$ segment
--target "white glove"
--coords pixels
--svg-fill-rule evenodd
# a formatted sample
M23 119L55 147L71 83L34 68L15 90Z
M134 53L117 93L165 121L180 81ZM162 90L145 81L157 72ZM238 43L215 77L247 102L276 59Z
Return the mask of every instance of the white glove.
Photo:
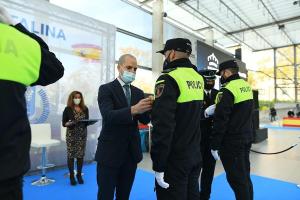
M155 177L158 184L160 186L165 189L169 188L169 184L164 181L164 172L155 172Z
M218 159L219 161L220 159L219 155L218 150L211 150L211 153L214 158L217 162Z
M205 109L204 115L206 119L207 118L213 115L214 115L214 113L216 106L214 103L213 105L212 105Z
M0 22L8 25L15 25L16 23L12 19L4 7L0 6Z

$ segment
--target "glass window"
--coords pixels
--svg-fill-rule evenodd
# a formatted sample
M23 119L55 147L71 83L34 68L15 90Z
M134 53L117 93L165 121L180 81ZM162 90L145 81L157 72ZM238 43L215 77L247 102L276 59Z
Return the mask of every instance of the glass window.
M142 69L138 69L136 75L136 79L133 83L133 85L139 88L145 92L143 93L148 93L153 94L154 92L154 80L152 78L152 71Z
M253 52L246 48L242 48L242 60L246 63L246 67L249 69L254 70L262 70L265 68L273 68L274 66L274 51L272 50L263 51ZM273 75L272 73L271 75Z
M116 37L116 51L115 56L116 54L116 60L118 60L121 55L128 53L134 55L137 59L138 65L151 68L152 56L152 44L148 42L132 37L122 33L117 32Z
M277 49L276 56L276 65L278 66L282 66L289 65L293 64L294 60L294 56L293 47L287 47L283 48Z
M205 27L208 27L208 25L202 21L197 17L194 16L192 12L192 14L179 6L175 5L175 3L171 1L165 1L164 6L164 10L167 14L168 17L172 19L180 19L179 22L189 27L193 30L196 30L201 29Z

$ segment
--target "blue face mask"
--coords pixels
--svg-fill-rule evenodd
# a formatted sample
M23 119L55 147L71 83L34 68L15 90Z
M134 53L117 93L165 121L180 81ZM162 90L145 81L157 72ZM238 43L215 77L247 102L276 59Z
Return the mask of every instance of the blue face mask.
M135 76L136 74L131 72L125 71L124 71L122 75L121 73L121 78L124 82L125 84L129 84L133 82L135 80Z

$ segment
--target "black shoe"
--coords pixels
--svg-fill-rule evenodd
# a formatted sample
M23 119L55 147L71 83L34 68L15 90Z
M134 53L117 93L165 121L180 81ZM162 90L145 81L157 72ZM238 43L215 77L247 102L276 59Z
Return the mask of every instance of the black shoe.
M84 180L82 178L81 174L78 174L76 175L78 183L80 184L84 184Z
M75 186L77 183L75 179L74 175L70 175L70 184L73 186Z

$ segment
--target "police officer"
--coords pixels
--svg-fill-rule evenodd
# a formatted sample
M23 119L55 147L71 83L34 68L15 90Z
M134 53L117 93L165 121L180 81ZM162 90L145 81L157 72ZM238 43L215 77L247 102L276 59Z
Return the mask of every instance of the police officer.
M1 106L0 117L0 200L19 200L23 199L22 195L23 175L30 169L30 161L29 154L31 139L31 132L27 115L25 96L26 86L43 85L48 85L63 77L64 69L61 63L49 49L46 43L39 37L29 32L20 24L15 24L11 19L5 9L0 6L0 89L1 94L0 103Z
M205 110L210 106L215 105L215 100L218 90L214 89L215 82L216 76L216 70L206 69L208 70L202 70L198 72L204 77L204 99L202 113L202 117L200 122L201 128L201 151L203 162L201 174L200 185L200 200L209 200L211 192L211 187L213 179L216 161L211 154L210 149L211 151L210 145L212 132L213 120L213 116L208 116L210 115L205 114Z
M216 98L216 109L214 115L214 121L211 151L216 160L219 159L218 152L220 152L221 160L225 170L228 181L235 194L237 200L253 200L253 189L250 177L250 165L249 154L253 135L252 132L253 94L250 85L244 80L239 77L238 70L238 63L234 60L230 60L220 64L219 67L218 75L221 75L221 83L223 86Z
M166 57L163 68L163 73L156 82L155 89L155 99L152 111L152 122L153 126L151 156L156 179L156 194L158 200L195 200L199 200L200 196L198 179L201 167L200 138L200 127L201 109L203 101L203 93L204 81L202 76L196 71L196 67L190 62L189 57L192 51L191 43L188 39L180 38L175 38L167 41L163 50L159 51Z

